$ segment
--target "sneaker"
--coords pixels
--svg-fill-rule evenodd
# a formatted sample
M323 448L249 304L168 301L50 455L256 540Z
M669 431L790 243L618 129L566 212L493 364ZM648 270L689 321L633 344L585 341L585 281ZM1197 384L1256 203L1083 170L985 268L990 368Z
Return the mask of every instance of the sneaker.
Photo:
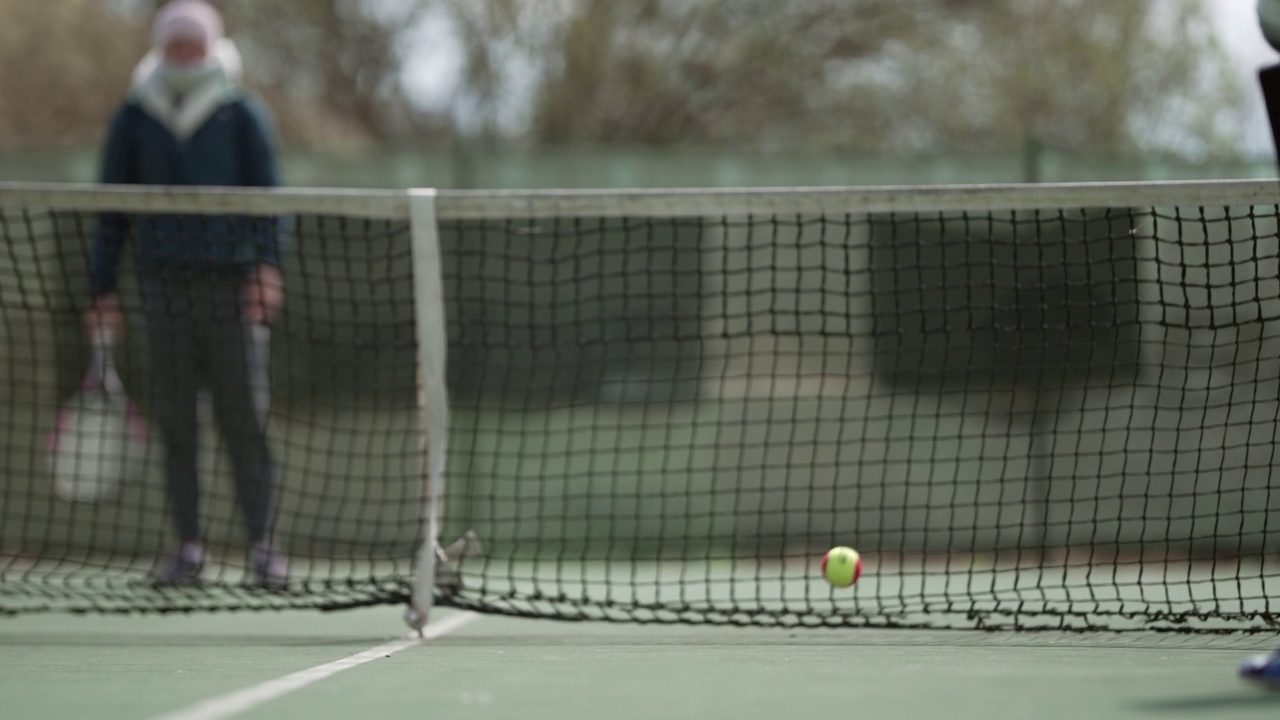
M1280 649L1276 652L1268 655L1260 655L1249 658L1240 666L1240 673L1242 678L1271 688L1280 689Z
M288 581L288 567L287 560L283 554L267 544L259 544L250 549L250 557L253 580L256 585L273 590L280 590L286 588Z
M198 543L189 542L183 544L178 552L166 562L153 581L153 586L160 587L196 586L200 584L200 576L203 566L203 547Z

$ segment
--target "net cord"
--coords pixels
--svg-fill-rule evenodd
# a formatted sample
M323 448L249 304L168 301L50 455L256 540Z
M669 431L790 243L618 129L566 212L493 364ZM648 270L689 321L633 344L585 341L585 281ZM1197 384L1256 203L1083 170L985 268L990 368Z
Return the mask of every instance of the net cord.
M438 220L576 217L715 217L780 214L852 214L905 212L979 212L1054 208L1195 207L1276 206L1280 185L1275 179L1236 180L852 187L633 189L599 190L440 191L435 194L435 212ZM146 186L112 186L85 184L0 182L0 208L133 212L193 212L273 215L295 213L389 219L406 219L415 190L359 190L311 188L229 188Z

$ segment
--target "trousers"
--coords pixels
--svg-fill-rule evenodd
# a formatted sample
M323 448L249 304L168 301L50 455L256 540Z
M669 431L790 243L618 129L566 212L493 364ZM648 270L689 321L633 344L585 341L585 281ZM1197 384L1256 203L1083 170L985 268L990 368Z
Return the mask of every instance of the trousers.
M238 506L251 544L265 542L269 536L273 497L273 467L265 432L267 385L267 327L249 325L242 320L243 278L237 275L147 274L140 279L149 350L152 412L163 441L165 481L172 520L181 542L201 540L201 484L197 469L199 391L204 388L210 395L215 422L229 452Z

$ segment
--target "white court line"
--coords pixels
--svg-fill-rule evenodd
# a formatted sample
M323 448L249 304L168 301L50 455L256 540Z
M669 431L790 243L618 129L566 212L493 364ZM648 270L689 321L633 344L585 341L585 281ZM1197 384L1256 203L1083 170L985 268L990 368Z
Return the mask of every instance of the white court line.
M300 671L200 702L194 705L156 717L151 720L221 720L235 715L331 676L337 673L392 654L429 640L438 638L478 619L481 615L471 612L459 612L423 628L423 638L419 638L416 632L409 636L342 659Z

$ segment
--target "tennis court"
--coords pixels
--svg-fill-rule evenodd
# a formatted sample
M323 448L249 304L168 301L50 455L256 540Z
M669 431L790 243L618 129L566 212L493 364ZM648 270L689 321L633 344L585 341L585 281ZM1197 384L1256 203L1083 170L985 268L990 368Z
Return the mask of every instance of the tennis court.
M422 644L386 647L405 636L402 622L390 607L338 613L201 614L168 616L21 616L0 622L0 699L6 718L84 718L144 720L150 718L337 718L420 716L456 718L732 718L746 720L787 717L948 718L1274 718L1280 710L1280 695L1244 685L1235 675L1235 667L1247 653L1270 648L1275 638L1252 636L1191 636L1168 634L991 633L868 629L784 629L559 622L483 616L443 609L430 624L447 632ZM289 693L273 681L381 647L390 653L325 677L314 669Z
M0 702L5 718L365 717L396 713L499 718L803 717L812 716L1040 718L1275 717L1280 697L1245 685L1235 674L1241 660L1278 643L1274 462L1280 415L1280 244L1270 182L1006 187L513 194L64 188L0 186L8 254L0 263L8 296L0 452L0 613ZM292 560L288 586L275 593L248 585L235 495L217 439L206 438L208 549L203 588L156 591L147 579L171 544L158 445L151 444L141 470L96 502L70 502L51 484L44 435L83 367L75 300L94 217L103 210L149 216L162 210L202 219L228 212L295 218L288 310L273 330L271 435L280 465L277 535ZM867 572L853 590L834 590L817 571L824 550L847 543L862 552ZM426 643L406 637L405 605L436 604ZM124 382L145 407L146 368L136 348L122 362ZM468 554L449 542L473 530L483 546Z

